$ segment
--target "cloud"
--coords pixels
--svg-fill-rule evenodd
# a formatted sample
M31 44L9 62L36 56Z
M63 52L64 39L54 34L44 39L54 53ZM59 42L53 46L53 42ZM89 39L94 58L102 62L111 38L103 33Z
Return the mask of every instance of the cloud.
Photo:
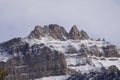
M0 13L0 33L1 41L7 40L17 36L21 36L23 37L29 34L32 29L33 29L35 25L43 25L54 23L64 26L65 26L68 32L72 26L73 25L75 24L78 25L79 29L83 29L89 33L90 35L91 36L95 38L101 37L101 38L105 37L107 40L112 42L120 46L119 42L120 38L119 39L118 34L120 34L120 15L119 17L120 11L120 1L118 0L58 0L60 1L56 0L0 0Z

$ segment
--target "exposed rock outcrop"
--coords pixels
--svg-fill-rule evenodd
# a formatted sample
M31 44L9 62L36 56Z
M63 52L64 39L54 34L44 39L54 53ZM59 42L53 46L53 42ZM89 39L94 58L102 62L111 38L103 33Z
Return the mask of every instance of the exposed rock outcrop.
M56 24L51 24L48 26L43 26L45 27L37 26L36 26L34 30L33 30L29 36L29 38L33 38L40 39L41 37L45 37L46 36L51 37L55 39L58 39L63 40L68 37L68 34L64 28L65 27L60 26Z
M96 46L91 46L90 49L90 55L95 56L93 55L101 57L100 53L101 54L99 51L97 46L95 45Z
M25 43L22 41L22 38L18 37L19 38L15 38L5 42L1 43L0 46L1 49L6 49L10 48L14 46L16 46L20 44L21 44Z
M108 70L104 69L104 71L100 73L95 72L91 72L87 74L86 73L84 74L75 74L68 78L68 80L119 80L120 78L120 72L117 67L113 66L110 66Z
M64 28L64 27L58 25L52 24L50 26L49 24L50 36L51 36L56 39L60 39L63 40L68 37L68 34Z
M84 39L89 39L89 37L87 33L88 32L86 32L82 30L80 32L83 40Z
M114 72L119 72L119 70L115 65L111 65L113 66L108 67L108 72L110 73L114 73L112 72L116 73Z
M76 48L72 45L70 45L69 44L68 49L66 53L71 54L77 53L77 52Z
M88 46L86 46L83 44L82 44L80 49L79 52L82 53L78 56L87 57L89 55L89 51L87 47Z
M88 34L84 31L83 30L79 31L76 25L73 25L73 26L70 31L69 34L69 38L72 39L76 39L80 40L85 39L89 39L89 38Z
M30 38L34 38L39 39L44 35L43 32L43 30L41 26L35 26L35 28L30 34L28 37Z
M48 47L47 47L43 44L37 45L39 44L32 45L34 46L28 46L30 45L25 42L24 42L21 44L18 43L20 42L16 43L18 42L15 43L20 45L15 46L16 45L12 45L13 46L15 47L10 47L12 46L10 45L3 46L6 48L7 46L8 50L7 48L8 52L8 54L12 55L13 57L6 62L7 63L1 62L0 65L3 67L7 70L8 70L9 74L6 78L6 80L25 80L34 79L47 76L51 76L64 75L66 74L67 66L66 62L65 57L62 53L54 50L52 50ZM14 40L10 40L10 42L3 43L2 45L8 44L13 41L17 39L12 39Z
M103 50L105 54L105 57L120 57L120 55L118 51L118 50L115 45L108 45L110 46L103 47Z
M82 35L81 35L79 30L78 29L76 25L73 25L73 26L70 31L69 34L70 39L82 39Z
M117 48L115 48L117 47L111 44L112 45L108 45L105 47L100 48L95 45L96 46L92 46L88 48L88 47L82 44L81 47L82 48L78 51L82 54L79 55L86 57L85 56L87 57L88 55L93 56L102 57L100 56L107 57L120 57L120 55Z
M87 33L85 31L81 30L81 32L79 31L76 25L74 25L71 29L69 33L67 33L65 29L63 29L65 28L56 24L50 24L50 25L42 27L40 26L36 26L34 30L32 31L28 37L31 38L41 39L41 37L43 37L47 36L51 37L55 39L65 40L66 39L79 39L77 40L85 39L89 39L89 37Z

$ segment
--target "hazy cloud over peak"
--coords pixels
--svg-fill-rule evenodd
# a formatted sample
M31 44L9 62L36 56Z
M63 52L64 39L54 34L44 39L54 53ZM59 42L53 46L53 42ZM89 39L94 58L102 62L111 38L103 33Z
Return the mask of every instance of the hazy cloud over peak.
M99 37L103 38L104 37L109 41L110 41L120 46L120 36L119 38L120 30L120 0L58 0L60 1L56 0L0 0L0 41L2 41L10 39L17 36L21 36L23 37L29 34L32 29L33 29L35 25L44 25L54 23L64 26L67 30L67 31L75 24L80 28L78 29L83 29L89 33L91 37L97 38Z

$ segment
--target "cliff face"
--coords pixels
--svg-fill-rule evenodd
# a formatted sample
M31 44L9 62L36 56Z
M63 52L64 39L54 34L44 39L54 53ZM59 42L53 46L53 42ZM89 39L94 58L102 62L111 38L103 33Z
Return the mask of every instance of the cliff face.
M117 47L109 42L100 40L100 41L95 40L91 40L86 32L82 30L80 32L78 29L76 25L74 25L71 29L69 33L68 34L64 28L65 27L60 26L56 24L50 24L50 25L42 27L40 26L36 26L34 30L27 37L23 38L15 38L8 41L0 44L0 66L4 67L7 71L8 69L9 74L6 78L6 80L24 80L35 79L43 77L52 76L56 76L70 74L68 75L79 73L101 72L102 72L104 66L106 68L112 65L115 65L120 68L119 64L120 58L119 60L120 54Z
M64 75L66 74L67 67L65 57L63 54L57 51L52 50L48 47L47 47L43 44L38 45L36 44L32 46L28 46L30 45L21 41L22 44L16 45L18 46L13 45L11 46L15 46L13 47L10 46L12 45L7 46L8 50L8 52L11 56L12 55L14 56L5 63L1 62L0 66L1 65L7 70L9 70L9 76L5 79L8 80L25 80L34 79L47 76ZM17 39L13 39L13 40L18 41L19 38L15 38ZM7 44L8 44L12 41L8 42L7 42L2 45Z
M106 46L101 47L101 48L95 45L88 48L89 47L85 47L85 45L81 45L81 49L79 51L83 54L81 55L87 56L87 55L101 57L120 57L120 55L118 51L118 50L115 45L111 44Z

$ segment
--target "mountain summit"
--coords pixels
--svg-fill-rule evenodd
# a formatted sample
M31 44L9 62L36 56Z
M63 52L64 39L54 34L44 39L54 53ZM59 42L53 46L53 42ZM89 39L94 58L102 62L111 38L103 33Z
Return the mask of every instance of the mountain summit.
M84 31L83 30L79 31L76 25L73 25L73 26L70 31L69 33L69 37L72 39L79 39L80 40L85 39L89 39L89 38L88 34Z
M43 27L39 26L35 26L35 28L27 37L23 38L15 38L5 42L1 43L0 44L0 66L4 68L6 71L7 69L9 73L5 80L43 80L42 76L46 80L56 80L56 78L59 80L59 79L64 80L76 80L74 79L87 80L93 79L97 80L99 77L99 80L105 80L100 78L104 77L108 79L106 80L118 80L120 77L120 62L120 53L117 46L107 41L103 40L96 40L90 39L88 35L85 31L81 30L78 30L77 26L75 25L74 24L69 33L63 27L56 24L51 24ZM113 73L115 76L110 77ZM49 79L45 78L48 77Z
M63 29L65 28L56 24L50 24L50 25L42 27L40 26L36 26L34 30L30 33L29 38L33 38L40 39L42 37L48 36L53 38L56 39L64 40L67 39L76 39L80 40L85 39L89 39L89 37L87 33L82 30L81 32L79 31L76 25L74 25L71 29L69 33L67 33L65 29Z

